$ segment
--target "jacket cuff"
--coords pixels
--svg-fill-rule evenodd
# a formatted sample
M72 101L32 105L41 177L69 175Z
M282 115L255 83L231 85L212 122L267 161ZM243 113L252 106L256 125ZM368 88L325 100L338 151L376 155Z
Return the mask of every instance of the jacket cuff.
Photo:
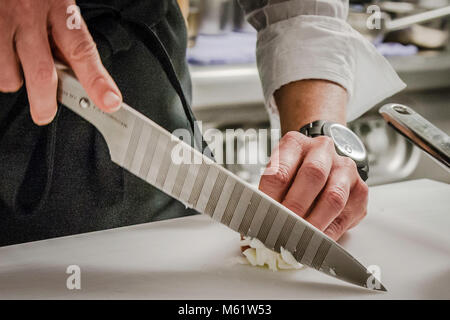
M341 19L322 16L302 15L272 24L268 26L258 33L257 56L257 61L267 108L271 117L271 122L274 127L279 127L278 111L273 96L274 92L282 86L291 82L307 79L322 79L332 81L344 87L348 91L349 99L347 110L347 121L353 120L381 101L406 87L386 59L378 53L373 45L347 23Z

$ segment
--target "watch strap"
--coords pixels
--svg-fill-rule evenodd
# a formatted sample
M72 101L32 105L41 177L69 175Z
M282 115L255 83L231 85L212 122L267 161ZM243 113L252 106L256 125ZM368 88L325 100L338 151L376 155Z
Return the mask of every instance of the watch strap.
M315 138L313 137L315 137L324 135L323 130L323 126L328 122L323 120L322 120L318 120L307 124L300 128L299 132L309 137Z
M365 164L365 165L361 167L362 166L357 166L357 169L360 176L363 181L366 181L368 178L369 168L368 164Z

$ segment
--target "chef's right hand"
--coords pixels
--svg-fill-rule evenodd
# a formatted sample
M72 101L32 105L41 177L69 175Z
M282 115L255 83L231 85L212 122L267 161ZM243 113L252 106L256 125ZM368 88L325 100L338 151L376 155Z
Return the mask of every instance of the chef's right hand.
M79 15L79 24L70 29L67 23L73 12L68 11L69 7L76 3L72 0L0 0L0 93L17 92L22 86L25 79L32 120L39 125L45 125L51 122L57 113L57 101L56 97L58 80L54 62L55 56L67 63L73 70L89 96L98 107L107 112L113 112L120 107L122 99L120 91L102 64L95 44L84 21Z

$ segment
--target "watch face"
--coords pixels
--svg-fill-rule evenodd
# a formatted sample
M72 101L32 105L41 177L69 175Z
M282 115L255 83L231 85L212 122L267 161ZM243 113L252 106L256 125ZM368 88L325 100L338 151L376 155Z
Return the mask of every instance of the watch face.
M338 151L342 155L347 156L357 161L363 161L366 157L366 151L364 146L358 136L345 126L338 124L331 124L324 128L324 133L332 138Z

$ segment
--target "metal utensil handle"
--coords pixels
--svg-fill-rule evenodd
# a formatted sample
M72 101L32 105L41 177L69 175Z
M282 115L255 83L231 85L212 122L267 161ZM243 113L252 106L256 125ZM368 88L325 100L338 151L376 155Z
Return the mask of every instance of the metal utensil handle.
M435 19L444 17L450 14L450 6L446 6L446 7L435 9L401 18L393 20L387 21L385 22L384 29L385 32L389 32L403 29L417 23L421 23L429 21Z
M400 133L413 143L422 149L440 164L450 173L450 137L444 132L435 126L409 107L399 104L386 104L379 111L383 118Z

